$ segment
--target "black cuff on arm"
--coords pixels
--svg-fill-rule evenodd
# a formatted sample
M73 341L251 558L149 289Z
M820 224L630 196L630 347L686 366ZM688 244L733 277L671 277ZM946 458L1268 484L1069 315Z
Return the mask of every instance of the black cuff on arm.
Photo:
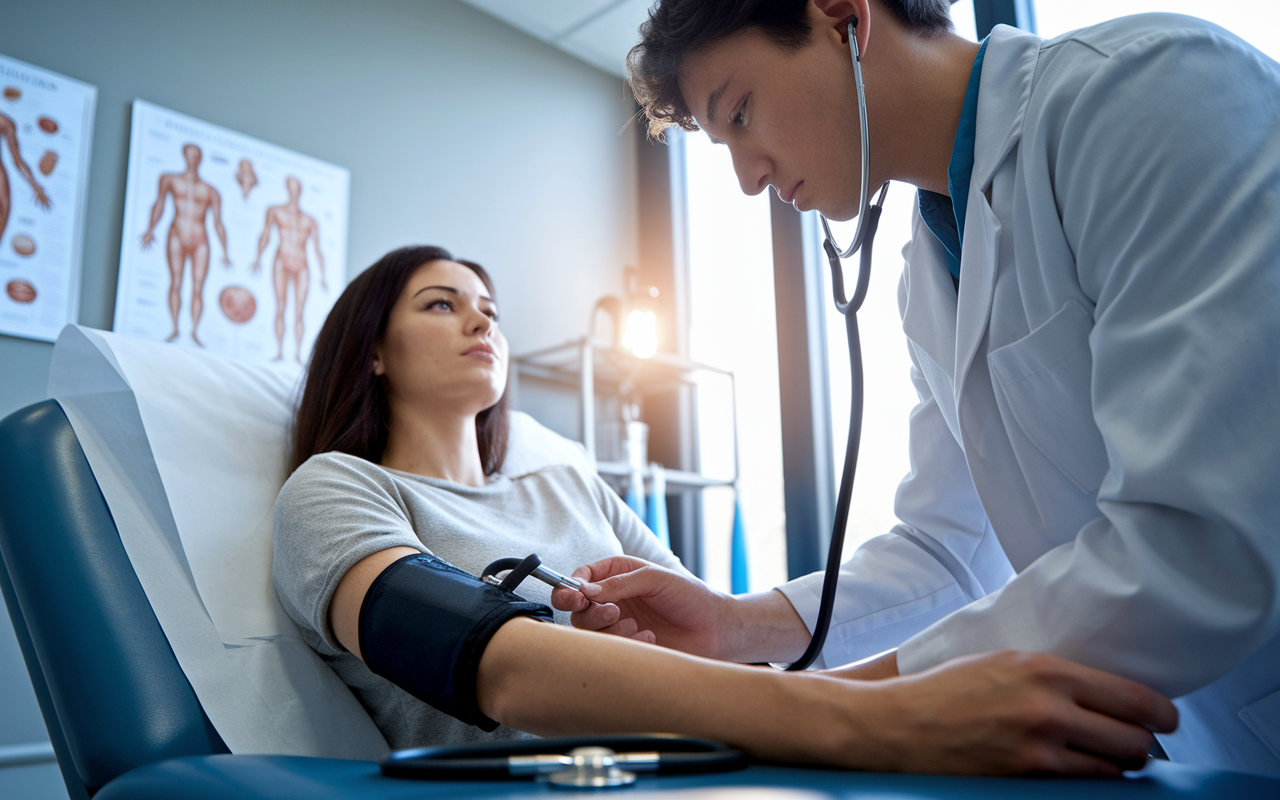
M359 646L363 659L372 672L387 679L438 710L489 732L499 725L480 711L476 696L476 677L481 657L494 633L513 617L526 616L549 621L553 619L550 607L527 601L512 592L492 586L438 558L427 554L413 554L393 562L373 581L363 601L359 618Z

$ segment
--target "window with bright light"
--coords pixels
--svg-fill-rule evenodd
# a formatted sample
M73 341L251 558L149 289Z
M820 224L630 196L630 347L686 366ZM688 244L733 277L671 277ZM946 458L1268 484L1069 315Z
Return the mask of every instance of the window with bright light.
M701 472L726 479L733 476L735 433L731 416L736 399L740 502L744 516L751 588L761 591L787 580L780 399L770 213L767 193L749 197L741 192L727 147L713 145L703 132L675 135L672 147L685 147L690 284L690 358L733 372L737 391L731 396L724 378L710 374L699 377L697 407ZM704 577L716 589L730 590L730 553L735 493L730 489L713 488L703 491Z

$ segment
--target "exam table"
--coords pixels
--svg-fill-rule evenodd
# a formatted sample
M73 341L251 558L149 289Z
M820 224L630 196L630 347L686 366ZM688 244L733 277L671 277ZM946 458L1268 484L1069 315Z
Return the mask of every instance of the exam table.
M314 757L230 754L183 673L121 543L120 534L74 430L58 402L49 399L16 412L0 422L0 584L71 799L208 798L507 798L540 796L559 791L541 782L425 782L382 777L375 762ZM736 772L702 776L644 777L626 791L633 797L660 793L675 798L746 798L750 800L980 798L1280 798L1280 780L1154 762L1144 771L1113 780L996 779L874 774L761 764Z

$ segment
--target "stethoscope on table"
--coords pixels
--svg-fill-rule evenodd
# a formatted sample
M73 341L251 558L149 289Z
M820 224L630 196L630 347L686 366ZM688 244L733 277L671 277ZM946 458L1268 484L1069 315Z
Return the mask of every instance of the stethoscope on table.
M599 789L633 784L639 772L661 775L682 775L733 771L748 767L749 759L743 752L713 741L659 734L530 739L487 744L421 748L392 752L380 764L381 772L388 777L459 781L518 779L542 780L561 788Z
M634 783L636 771L652 771L661 774L728 771L745 767L749 759L740 751L702 740L660 736L624 736L534 740L475 746L428 748L394 752L381 762L384 775L447 780L520 778L545 776L553 785L581 788L600 788ZM864 301L869 284L873 242L889 184L882 185L873 204L869 204L869 149L865 92L856 35L857 17L845 21L858 99L861 148L861 185L858 221L852 243L841 251L825 217L819 216L824 233L823 248L829 262L836 310L845 317L852 387L849 432L818 613L809 646L798 660L784 668L790 672L809 668L823 648L831 620L857 462L863 406L863 373L856 313ZM482 572L482 581L512 591L528 576L552 585L580 591L582 583L544 567L535 554L522 559L508 558L493 562ZM860 266L853 296L846 301L842 260L860 251Z

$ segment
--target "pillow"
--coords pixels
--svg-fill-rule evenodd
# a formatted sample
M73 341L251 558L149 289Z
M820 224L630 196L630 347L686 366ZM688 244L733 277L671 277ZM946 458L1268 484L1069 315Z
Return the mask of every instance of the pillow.
M514 410L510 415L510 427L507 456L499 473L509 477L516 477L530 473L551 465L565 464L576 468L586 476L595 475L595 469L584 447L581 443L566 438L544 426L528 414Z

